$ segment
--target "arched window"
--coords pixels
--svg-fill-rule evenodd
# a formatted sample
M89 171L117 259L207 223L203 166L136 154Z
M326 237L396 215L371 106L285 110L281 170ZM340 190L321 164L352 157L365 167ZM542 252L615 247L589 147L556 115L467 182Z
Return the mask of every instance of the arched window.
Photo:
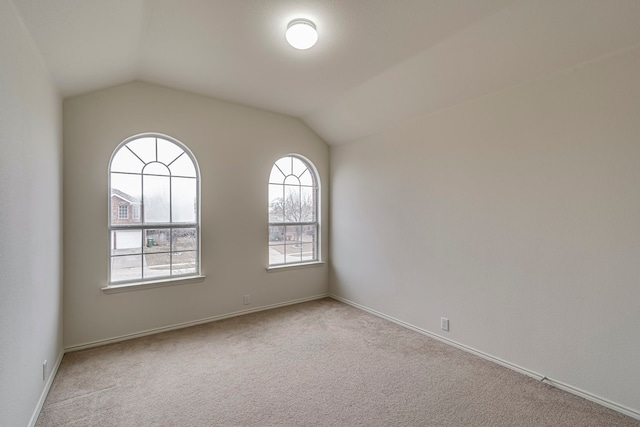
M110 245L109 280L111 285L117 285L170 279L200 275L199 237L200 233L199 172L196 160L187 147L170 137L153 134L133 136L121 143L113 153L109 167L109 188L110 206L109 223Z
M274 266L305 263L319 261L319 244L318 240L319 232L318 212L319 202L319 181L314 167L308 160L296 155L290 155L277 160L272 168L269 181L269 265Z

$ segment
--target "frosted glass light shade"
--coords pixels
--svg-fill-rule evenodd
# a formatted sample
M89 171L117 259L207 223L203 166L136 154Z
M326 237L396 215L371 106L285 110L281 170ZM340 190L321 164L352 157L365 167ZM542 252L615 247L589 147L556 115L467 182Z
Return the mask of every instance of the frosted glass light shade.
M300 50L308 49L314 46L319 38L314 23L308 20L302 19L296 19L289 23L286 33L287 42L293 47Z

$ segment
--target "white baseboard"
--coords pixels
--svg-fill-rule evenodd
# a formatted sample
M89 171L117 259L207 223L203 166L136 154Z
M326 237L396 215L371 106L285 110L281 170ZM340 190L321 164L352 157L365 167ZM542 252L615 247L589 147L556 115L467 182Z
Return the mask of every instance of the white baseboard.
M35 426L36 423L53 382L64 355L64 351L59 354L59 355L54 365L53 365L39 399L36 407L29 422L28 426L31 427Z
M329 294L322 294L313 296L259 307L234 312L197 320L168 326L115 337L71 346L64 349L65 353L91 348L141 337L189 327L230 318L248 314L277 308L301 303L324 298L329 297Z
M404 327L444 343L505 367L533 378L568 392L586 399L636 419L640 420L640 411L629 408L557 380L552 379L545 376L483 352L415 326L362 305L333 294L329 294L329 297Z

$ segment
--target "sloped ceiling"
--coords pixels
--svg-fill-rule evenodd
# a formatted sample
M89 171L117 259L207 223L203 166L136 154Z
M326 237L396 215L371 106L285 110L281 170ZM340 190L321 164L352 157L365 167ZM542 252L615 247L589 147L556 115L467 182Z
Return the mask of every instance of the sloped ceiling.
M136 80L172 87L301 118L330 144L345 143L390 128L410 119L536 79L640 44L640 0L214 0L13 0L15 8L34 40L63 96L68 97ZM289 21L300 17L314 20L319 32L319 43L308 51L298 51L287 45L283 34Z

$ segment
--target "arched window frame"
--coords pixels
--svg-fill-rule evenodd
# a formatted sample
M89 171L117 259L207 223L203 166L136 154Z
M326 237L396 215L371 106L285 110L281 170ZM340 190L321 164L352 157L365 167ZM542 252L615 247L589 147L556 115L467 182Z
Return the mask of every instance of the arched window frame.
M321 196L319 175L313 163L308 159L298 154L287 154L274 162L269 176L268 193L269 205L268 209L269 221L269 257L268 264L269 268L274 268L321 263L320 228ZM275 214L274 201L279 195L285 201L287 187L298 187L300 198L300 217L285 215L286 203L282 203L279 214ZM312 210L306 213L304 209L303 195L311 198L313 202ZM280 167L280 162L291 161L288 169ZM299 168L301 163L305 169ZM305 173L310 174L306 178Z
M201 277L200 237L201 233L200 208L200 172L196 158L186 145L172 137L157 133L146 133L128 137L116 147L109 161L108 178L109 213L108 217L109 245L108 284L105 290L147 285L161 285ZM152 218L153 214L149 189L145 194L145 185L152 186L151 178L168 181L164 187L169 196L161 199L162 208L156 208L156 218ZM129 198L122 190L118 195L113 181L118 178L135 180L138 176L140 181L140 194ZM141 164L139 171L114 170L114 160L123 149L131 159L131 153ZM140 241L127 253L118 253L116 242L117 233L127 232L134 237L129 238L130 242ZM127 199L130 206L126 223L119 223L119 207L113 205L114 196ZM132 267L130 277L114 266L119 261L134 261L139 258L139 274L132 274L138 267L137 263ZM145 148L145 156L131 144L141 144L154 143L153 151ZM193 215L191 211L191 198L185 202L184 198L193 196ZM157 270L151 258L162 263ZM184 199L178 205L176 197ZM159 219L158 214L163 215L168 218ZM149 207L145 213L145 202ZM163 237L154 241L153 237ZM160 239L163 244L156 244Z

